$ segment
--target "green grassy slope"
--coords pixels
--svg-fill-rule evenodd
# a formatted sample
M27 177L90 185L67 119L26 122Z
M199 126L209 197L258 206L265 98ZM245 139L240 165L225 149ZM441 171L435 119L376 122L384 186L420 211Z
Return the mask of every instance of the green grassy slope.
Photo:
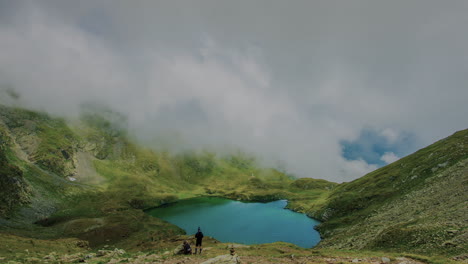
M333 253L337 249L406 252L452 256L468 251L466 247L467 184L468 130L461 131L428 147L352 182L339 184L313 179L295 179L279 171L260 167L253 158L246 154L222 155L204 151L177 154L145 148L129 137L125 130L125 119L111 110L87 111L78 122L69 123L62 119L29 110L0 106L0 214L0 235L9 234L42 240L74 238L73 251L80 251L89 246L94 249L110 244L130 251L147 250L149 244L153 245L184 233L181 229L144 213L143 209L196 196L218 196L241 200L267 201L279 199L289 199L288 208L308 215L323 221L319 229L324 239L318 246ZM0 254L5 250L12 250L0 246Z
M319 247L355 249L382 249L396 251L409 251L427 254L437 254L454 255L468 251L468 236L466 223L468 212L466 205L468 198L468 130L464 130L454 134L396 162L370 173L354 181L342 184L335 188L322 207L311 214L325 221L318 227L324 239Z
M73 122L71 126L63 120L45 114L22 109L0 106L0 128L2 139L2 172L10 178L22 180L24 187L10 184L2 197L9 197L9 201L1 201L5 219L0 222L0 230L41 239L74 237L88 241L91 248L109 244L120 245L127 249L138 246L141 242L184 233L181 229L147 215L141 210L181 199L204 195L221 196L235 199L265 201L275 200L280 198L297 199L302 198L301 192L312 191L313 195L322 195L329 192L329 188L323 188L324 181L319 182L316 189L311 183L315 180L296 182L293 178L278 171L259 167L254 158L241 153L221 156L208 152L188 152L175 154L144 148L129 138L124 128L125 120L118 114L104 110L98 113L87 110L79 122Z
M0 217L6 217L19 206L26 204L30 201L30 186L26 182L23 175L23 171L16 166L9 163L6 156L6 152L8 151L9 139L6 134L5 131L0 129Z

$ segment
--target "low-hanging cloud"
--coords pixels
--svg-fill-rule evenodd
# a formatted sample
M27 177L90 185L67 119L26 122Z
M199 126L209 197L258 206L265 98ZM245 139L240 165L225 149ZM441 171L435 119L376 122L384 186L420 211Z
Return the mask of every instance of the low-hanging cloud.
M13 13L9 17L0 11L0 83L19 91L21 104L58 114L75 115L82 103L90 101L102 103L128 116L130 128L142 142L171 142L166 146L182 149L213 149L238 148L261 157L268 165L283 164L289 172L301 177L322 178L335 181L350 181L378 167L361 158L350 160L343 157L343 141L352 142L358 139L361 131L370 127L378 131L391 143L397 144L400 135L406 133L417 135L416 147L421 147L466 126L465 117L468 111L464 98L468 98L466 70L468 37L457 35L467 21L462 12L449 13L450 7L435 11L436 4L432 3L422 9L434 18L418 17L395 4L390 9L400 19L377 16L387 8L376 4L360 3L364 9L351 8L346 12L332 3L312 4L301 2L285 7L281 2L273 2L271 9L205 1L194 4L141 2L133 6L118 0L111 5L97 4L92 1L80 1L79 9L74 3L20 1L20 4L0 3L0 7ZM394 153L387 153L380 158L389 163L397 158ZM398 29L402 22L413 23L404 29ZM448 42L451 37L457 37L457 43ZM232 12L239 16L220 16ZM303 13L306 7L310 8L310 13Z
M386 152L386 154L385 152L383 156L382 154L381 160L387 163L388 164L389 164L398 160L400 158L394 154L396 153L390 152Z

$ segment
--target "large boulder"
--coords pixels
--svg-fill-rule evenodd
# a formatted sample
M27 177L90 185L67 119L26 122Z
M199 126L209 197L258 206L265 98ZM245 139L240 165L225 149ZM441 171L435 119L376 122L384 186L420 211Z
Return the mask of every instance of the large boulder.
M224 255L218 256L214 258L208 260L200 264L237 264L241 263L239 258L238 255L234 254L236 255Z
M184 253L184 249L183 244L178 245L173 251L173 254L176 255L182 254Z

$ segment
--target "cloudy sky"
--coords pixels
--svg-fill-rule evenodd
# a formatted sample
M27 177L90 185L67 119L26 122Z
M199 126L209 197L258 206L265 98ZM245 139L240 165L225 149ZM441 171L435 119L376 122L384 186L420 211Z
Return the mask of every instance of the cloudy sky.
M350 181L459 130L468 128L468 1L395 0L389 1L362 0L284 1L265 0L217 1L103 1L21 1L0 0L0 87L18 91L22 105L62 115L75 115L82 103L91 101L102 103L128 116L131 129L142 142L157 142L175 148L220 150L235 147L256 155L270 165L280 164L296 176L320 178L336 181Z

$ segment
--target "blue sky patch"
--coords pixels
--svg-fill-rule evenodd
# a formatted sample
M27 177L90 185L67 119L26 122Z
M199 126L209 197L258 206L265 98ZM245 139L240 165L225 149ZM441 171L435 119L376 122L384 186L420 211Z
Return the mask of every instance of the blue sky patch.
M374 164L380 166L387 165L381 158L386 152L391 152L395 154L400 158L409 154L414 150L416 140L413 134L405 132L399 133L397 137L391 140L387 137L379 130L367 128L362 130L358 138L353 141L342 140L340 143L342 147L342 156L348 160L357 160L361 159L365 161L369 164Z

